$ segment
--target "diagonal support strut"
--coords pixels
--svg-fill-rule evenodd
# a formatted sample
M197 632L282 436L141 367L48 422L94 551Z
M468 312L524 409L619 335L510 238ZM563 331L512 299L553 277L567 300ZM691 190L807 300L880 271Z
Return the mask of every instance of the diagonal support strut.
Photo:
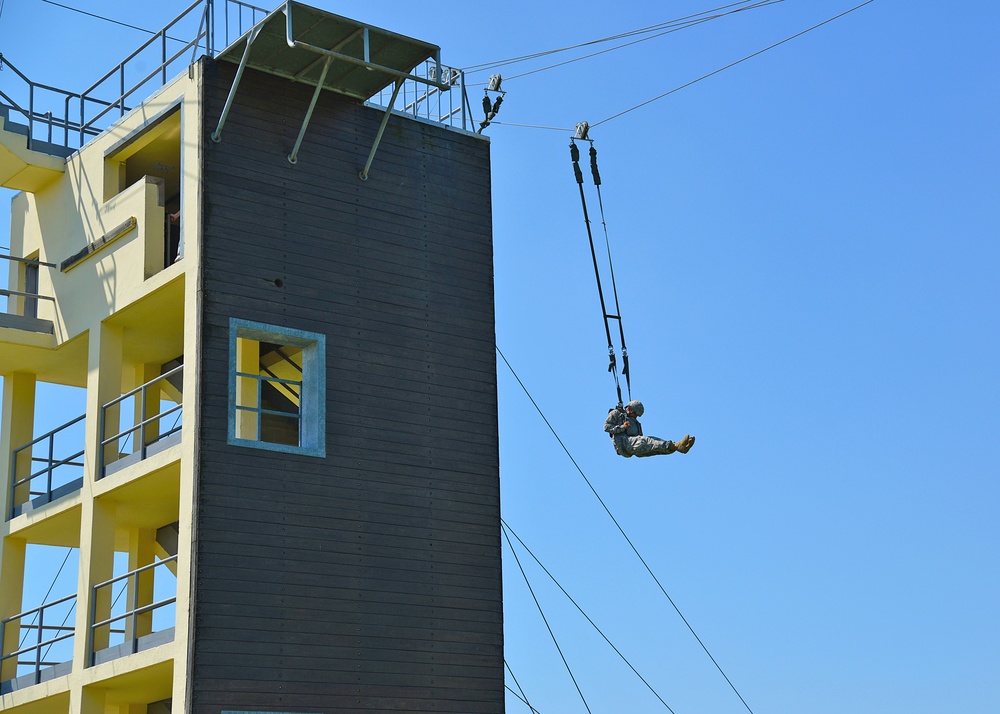
M329 68L333 58L329 56L325 60L320 77L314 91L312 98L292 151L287 158L289 162L293 165L297 163L297 154L299 150L312 115L320 93L323 88Z
M403 84L403 79L401 78L396 80L392 96L389 102L377 133L375 140L368 157L365 166L359 174L359 178L363 181L367 180L368 174L385 129L396 99Z
M229 112L249 57L251 47L260 32L262 25L258 23L251 31L239 66L216 129L211 136L212 141L216 143L221 142L221 133Z

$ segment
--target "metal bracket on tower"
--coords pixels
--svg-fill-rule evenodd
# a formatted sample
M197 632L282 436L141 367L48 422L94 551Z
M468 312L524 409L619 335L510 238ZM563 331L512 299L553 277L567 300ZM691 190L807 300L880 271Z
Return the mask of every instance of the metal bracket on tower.
M368 174L378 147L382 137L390 115L393 109L394 103L403 84L403 78L398 78L395 82L393 93L381 122L380 126L376 135L375 140L368 157L365 166L359 174L359 178L363 181L367 180Z
M299 133L292 151L287 158L289 162L293 165L297 163L297 155L316 104L320 93L322 90L333 57L327 56L318 82L316 86L309 106Z
M216 129L211 136L212 141L218 144L221 140L221 132L229 113L237 89L240 82L250 54L251 46L262 28L262 23L258 23L251 31L247 39L247 43L240 63L230 91L225 104Z

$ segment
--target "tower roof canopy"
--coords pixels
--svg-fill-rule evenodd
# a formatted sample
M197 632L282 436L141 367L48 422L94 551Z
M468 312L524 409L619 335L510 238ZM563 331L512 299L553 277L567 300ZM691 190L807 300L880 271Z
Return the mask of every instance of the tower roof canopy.
M289 0L271 13L219 55L219 59L240 63L245 61L245 66L315 86L321 83L323 88L365 100L402 78L419 79L412 75L412 70L428 59L439 63L440 47ZM324 74L324 68L329 58L330 64Z

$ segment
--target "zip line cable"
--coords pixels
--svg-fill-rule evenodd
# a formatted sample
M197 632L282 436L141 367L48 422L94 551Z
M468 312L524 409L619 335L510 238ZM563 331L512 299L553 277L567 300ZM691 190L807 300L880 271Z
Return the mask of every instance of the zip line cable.
M513 696L529 707L529 708L533 714L540 714L524 697L509 686L510 685L505 684L505 689L510 692Z
M506 59L471 65L462 68L466 74L488 70L546 56L619 39L658 30L675 23L683 21L710 12L714 12L750 2L750 0L740 0L739 2L702 12L663 22L614 35L579 43L565 47L542 51L534 53Z
M710 72L632 107L589 125L591 129L650 104L727 70L821 27L858 10L876 0L866 0L866 1L843 12L742 58ZM492 123L498 125L538 129L556 129L553 127L511 123L500 121L493 121ZM562 131L572 131L572 129L565 129Z
M518 689L519 693L514 691L513 689L506 685L504 686L511 692L531 710L535 714L539 714L537 710L530 704L524 691L508 662L504 658L504 665Z
M57 581L69 559L74 549L72 547L68 547L66 555L62 563L59 567L46 593L42 599L41 605L44 606L50 595ZM29 628L26 628L23 636L18 646L18 650L22 648L30 630L30 625L34 624L40 612L36 611L35 616L29 624Z
M640 43L695 26L736 13L776 4L785 0L762 0L757 4L744 8L686 23L661 32L655 35L643 38L585 55L505 78L505 81L509 81L563 66L579 61L592 58Z
M693 80L600 121L591 124L591 128L598 126L656 101L738 65L810 32L845 16L875 1L876 0L866 0L866 1L841 13L786 38L780 41Z
M653 572L648 564L612 513L593 485L559 436L498 346L496 350L505 364L570 460L648 573L706 654L748 711L753 714L753 711L688 621L681 612L660 581Z
M546 617L539 601L533 590L518 556L511 543L509 536L505 530L502 530L524 580L554 644L586 709L588 714L592 714L591 710L586 700L552 629Z
M142 32L152 35L157 33L153 31L104 16L96 14L80 9L49 0L42 0L42 2L64 9L79 13L93 18L98 19Z
M782 2L785 0L760 0L749 7L741 7L735 10L729 9L741 5L745 5L752 0L742 0L738 2L626 32L569 46L497 61L468 66L462 69L467 74L494 69L559 53L648 33L657 32L657 34L596 53L558 64L552 66L557 66L607 52L661 36L680 29L685 29L704 22L758 7ZM535 70L525 74L529 74L542 70ZM664 28L672 28L663 32ZM720 13L714 15L709 13Z
M597 632L622 660L663 705L671 714L675 714L672 709L652 686L611 641L600 628L565 589L509 525L501 517L501 524L520 544L522 548L526 551L544 572Z
M129 24L109 17L100 15L67 5L56 2L53 0L41 0L42 2L64 9L68 10L124 27L142 32L151 35L159 34L155 31ZM176 42L185 42L186 40L168 35L165 35L166 39Z

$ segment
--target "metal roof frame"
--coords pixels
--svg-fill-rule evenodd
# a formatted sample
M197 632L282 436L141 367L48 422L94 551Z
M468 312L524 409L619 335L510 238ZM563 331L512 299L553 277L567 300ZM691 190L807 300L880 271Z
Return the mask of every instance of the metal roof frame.
M360 173L362 180L366 178L398 93L404 80L412 80L447 92L452 85L414 74L413 69L429 59L435 64L434 78L441 78L440 47L323 11L292 0L283 3L220 54L217 58L238 64L238 69L217 126L211 137L214 142L221 141L222 131L244 71L248 67L314 86L313 96L288 161L294 164L321 90L325 89L365 101L393 83L394 91L364 168Z

